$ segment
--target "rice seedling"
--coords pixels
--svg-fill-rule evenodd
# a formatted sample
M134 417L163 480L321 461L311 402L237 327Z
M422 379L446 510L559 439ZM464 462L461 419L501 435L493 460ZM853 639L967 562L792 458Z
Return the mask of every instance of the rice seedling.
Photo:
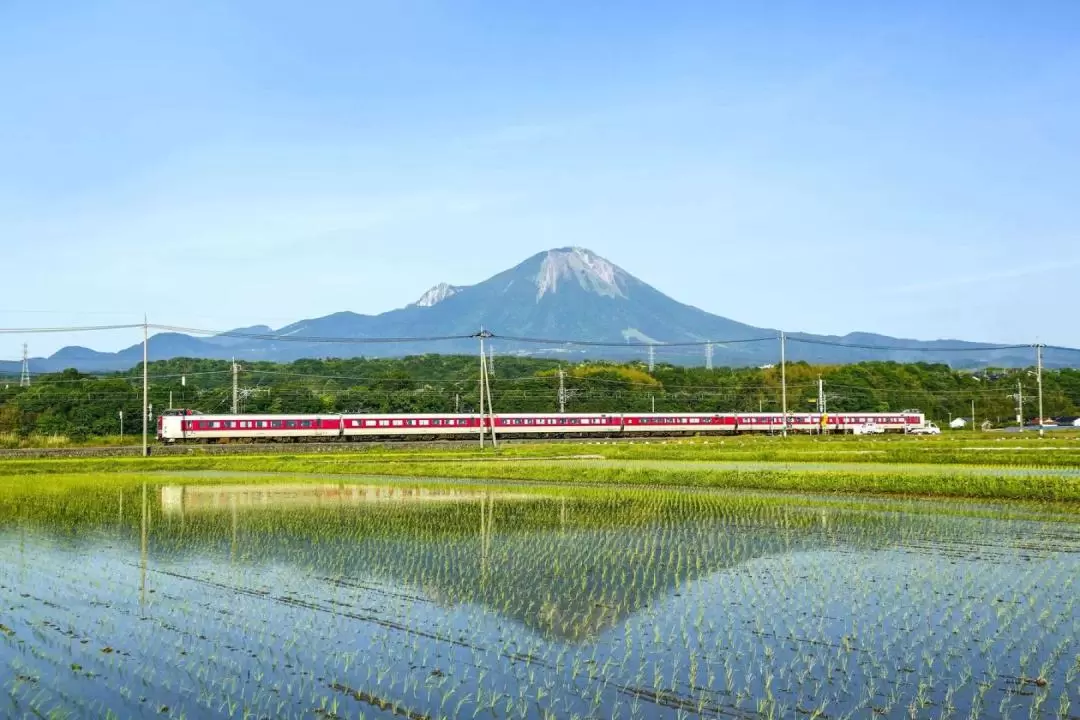
M720 493L358 478L287 482L280 478L118 476L101 477L7 478L0 482L0 665L5 669L0 715L329 718L764 717L1067 717L1076 703L1080 629L1075 583L1080 574L1080 527L1069 507L798 496L745 491Z

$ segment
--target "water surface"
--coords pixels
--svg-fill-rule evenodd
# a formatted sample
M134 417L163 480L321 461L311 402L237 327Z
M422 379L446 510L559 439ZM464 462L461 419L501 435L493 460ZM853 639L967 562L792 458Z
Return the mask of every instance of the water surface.
M1080 568L1080 526L1053 513L997 518L1007 506L881 501L831 503L791 496L622 490L563 491L539 486L469 488L415 481L259 482L220 477L216 484L161 477L42 491L25 482L0 493L0 668L4 683L0 716L37 717L59 710L75 717L360 717L813 717L1066 717L1080 713L1080 609L1075 605Z

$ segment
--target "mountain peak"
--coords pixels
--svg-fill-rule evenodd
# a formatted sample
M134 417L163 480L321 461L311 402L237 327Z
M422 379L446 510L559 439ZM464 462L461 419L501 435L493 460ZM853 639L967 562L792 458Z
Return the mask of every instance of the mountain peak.
M626 298L626 273L612 263L589 250L581 247L566 247L549 250L544 256L535 280L537 288L537 302L547 293L556 294L560 281L575 281L585 290L602 296Z
M438 284L427 291L415 302L408 307L431 307L454 295L464 288L461 286L455 286L444 282Z

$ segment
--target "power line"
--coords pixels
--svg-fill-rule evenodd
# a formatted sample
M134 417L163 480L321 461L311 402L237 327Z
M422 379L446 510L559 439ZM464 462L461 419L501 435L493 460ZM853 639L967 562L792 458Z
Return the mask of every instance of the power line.
M141 328L198 335L273 341L349 344L430 342L476 339L480 333L435 335L410 337L347 337L313 336L273 333L252 333L229 330L219 330L160 324L128 323L108 325L0 328L0 334L26 334L107 331ZM528 344L543 344L591 347L705 347L709 345L726 345L756 343L775 340L775 335L717 340L663 342L659 341L639 342L598 341L564 338L542 338L491 333L491 337ZM787 340L799 343L843 348L888 351L929 352L974 352L1034 348L1036 344L991 344L973 343L962 346L924 347L834 341L787 334ZM1043 344L1044 349L1068 352L1080 352L1080 348Z
M349 344L415 343L470 340L479 337L477 333L468 334L406 337L341 337L311 336L271 333L248 333L233 331L225 331L152 324L151 328L164 331L219 337L228 337L272 341Z
M911 347L895 345L880 345L862 344L810 339L809 338L787 335L786 338L788 342L846 348L888 351L933 352L983 352L997 350L1020 349L1033 349L1035 344L995 345L978 345L974 347Z
M776 340L775 336L720 340L673 342L630 342L592 341L568 339L537 338L494 334L494 337L507 341L534 344L564 345L590 347L636 348L695 347L701 347L711 344L720 345L753 343Z
M104 331L142 328L143 324L123 324L119 325L81 326L49 327L17 328L0 328L0 334L33 334L50 333L83 332Z

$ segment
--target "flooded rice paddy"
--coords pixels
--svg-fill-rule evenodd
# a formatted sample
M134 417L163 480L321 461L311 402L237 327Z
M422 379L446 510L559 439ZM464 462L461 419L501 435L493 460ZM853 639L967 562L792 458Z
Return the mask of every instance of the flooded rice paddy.
M283 482L208 484L172 477L37 491L29 482L0 492L0 717L458 718L1080 717L1080 525L1050 509L1002 513L1004 506L898 501L834 501L774 495L448 486L417 481L288 484Z

